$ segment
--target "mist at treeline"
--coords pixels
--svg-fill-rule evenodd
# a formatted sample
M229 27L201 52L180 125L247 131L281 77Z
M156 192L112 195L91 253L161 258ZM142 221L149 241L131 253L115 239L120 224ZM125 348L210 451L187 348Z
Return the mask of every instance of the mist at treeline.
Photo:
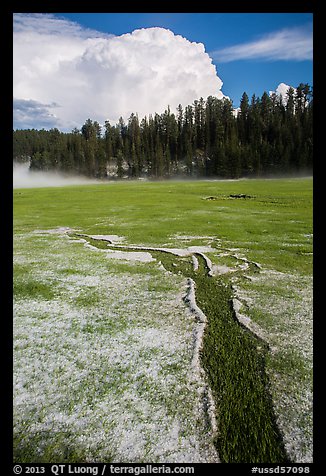
M312 92L309 84L300 84L297 89L289 88L285 98L276 94L269 95L265 92L260 98L253 95L251 100L245 92L241 100L239 111L235 115L231 100L209 96L206 100L202 98L183 108L180 104L174 114L169 107L161 114L151 115L140 120L133 112L126 123L121 116L117 124L111 125L107 120L102 128L97 121L87 119L83 126L68 133L57 130L17 130L13 132L13 157L15 162L30 161L30 170L60 172L101 179L128 178L212 177L233 178L262 176L272 174L312 172L313 130L313 109Z

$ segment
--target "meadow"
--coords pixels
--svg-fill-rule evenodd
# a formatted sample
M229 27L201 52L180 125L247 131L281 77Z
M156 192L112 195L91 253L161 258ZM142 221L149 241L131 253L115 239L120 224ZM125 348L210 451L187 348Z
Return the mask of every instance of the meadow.
M313 238L311 177L286 179L218 181L116 182L46 188L14 190L14 452L16 462L110 462L312 462L312 266ZM197 304L207 317L205 325L187 303L190 278L194 284Z

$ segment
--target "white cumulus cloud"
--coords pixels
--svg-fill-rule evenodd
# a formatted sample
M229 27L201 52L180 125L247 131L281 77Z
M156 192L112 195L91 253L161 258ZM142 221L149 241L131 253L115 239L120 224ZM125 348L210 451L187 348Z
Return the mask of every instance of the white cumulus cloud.
M141 29L119 36L115 36L96 31L83 29L80 25L48 14L14 14L14 104L20 106L14 110L14 127L31 127L32 122L38 127L58 127L64 129L80 127L88 117L101 123L108 119L114 124L122 115L126 121L132 112L138 113L139 117L157 112L162 113L168 105L173 109L179 104L186 105L201 97L206 98L209 94L220 98L224 97L221 89L223 84L216 71L211 58L206 52L203 44L191 42L185 38L163 28L151 28Z
M275 91L269 91L269 95L271 96L274 94L276 94L276 96L281 96L282 98L282 102L285 106L287 103L288 99L287 94L289 89L291 88L295 91L293 92L296 93L296 88L293 87L282 82L277 87Z
M283 98L286 98L287 93L291 86L284 83L280 83L276 89L275 92L278 96L282 95ZM274 91L270 91L270 94L274 93ZM293 88L294 90L296 89L294 88Z

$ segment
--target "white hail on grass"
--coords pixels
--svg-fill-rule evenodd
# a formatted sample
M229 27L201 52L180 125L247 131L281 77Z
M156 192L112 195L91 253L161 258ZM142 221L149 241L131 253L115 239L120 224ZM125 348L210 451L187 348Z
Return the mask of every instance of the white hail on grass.
M53 454L51 462L59 461L68 449L72 449L86 461L142 462L175 463L218 462L218 456L212 442L212 428L207 425L205 399L209 393L204 377L193 364L200 324L182 301L187 285L186 280L162 271L158 265L151 274L146 273L146 264L139 263L139 271L132 266L128 274L125 262L123 271L119 272L119 261L109 264L102 253L92 253L77 241L61 240L62 229L57 233L26 234L15 237L16 251L14 259L24 260L24 266L30 265L30 274L19 278L27 282L30 278L42 283L50 283L55 297L48 300L37 294L29 298L17 296L14 303L14 433L20 440L19 447L21 451L32 446L38 456L47 451ZM165 284L164 291L159 288L163 280Z
M267 369L271 383L270 387L274 404L278 424L284 437L285 448L292 461L299 463L308 463L313 461L312 450L313 429L312 424L313 407L312 378L313 347L312 338L313 334L312 329L313 290L312 277L285 273L264 269L256 277L251 279L250 289L243 289L241 283L232 285L236 297L233 302L238 320L263 339L269 344L271 352ZM254 316L250 319L246 314L248 310L260 312L261 317L257 323Z
M214 413L210 405L203 410L203 398L210 400L209 390L197 365L197 358L203 323L193 321L195 302L192 286L188 286L188 298L193 314L182 306L182 298L186 293L186 281L167 272L157 262L158 281L163 279L172 286L169 292L149 291L155 279L143 273L110 272L110 265L103 261L103 253L89 253L77 244L87 240L70 239L66 233L72 230L63 227L53 230L40 230L36 233L43 241L43 247L31 247L31 235L15 235L15 260L17 264L33 266L33 277L42 282L54 282L59 295L50 301L25 299L15 301L15 340L16 428L27 440L44 433L44 441L39 443L38 452L60 434L68 445L67 432L76 431L72 444L83 451L89 461L113 458L117 461L136 462L184 462L219 461L210 439L216 429L211 415L211 429L204 427L205 412ZM244 289L235 282L233 288L235 295L234 306L238 320L269 343L272 357L290 360L293 353L308 376L296 382L296 369L281 374L269 366L272 394L279 425L284 436L286 448L293 462L312 462L312 387L311 383L312 349L312 283L310 278L261 269L257 276L250 276L250 289ZM218 256L231 256L243 263L232 268L215 265L203 254L207 266L215 275L248 267L250 261L236 253L240 250L230 248ZM179 256L216 251L207 246L183 248L151 248L174 253ZM246 316L248 306L274 318L262 322ZM87 292L98 295L97 303L83 308L77 306L78 299L87 299ZM134 264L137 256L125 251L124 259ZM149 247L139 247L134 253L150 253ZM63 274L67 267L72 268L75 273ZM182 289L177 295L171 291L173 287ZM199 263L193 257L194 270ZM88 244L88 249L101 250ZM283 293L273 292L280 287ZM116 256L105 250L107 256Z

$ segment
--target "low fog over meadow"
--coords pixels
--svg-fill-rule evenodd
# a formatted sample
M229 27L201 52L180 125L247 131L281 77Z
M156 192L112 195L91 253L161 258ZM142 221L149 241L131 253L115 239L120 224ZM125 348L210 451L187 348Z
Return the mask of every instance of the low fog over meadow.
M53 172L35 171L30 171L29 167L29 163L14 163L13 170L13 188L28 188L51 187L58 187L68 185L78 185L95 183L98 181L76 176Z

